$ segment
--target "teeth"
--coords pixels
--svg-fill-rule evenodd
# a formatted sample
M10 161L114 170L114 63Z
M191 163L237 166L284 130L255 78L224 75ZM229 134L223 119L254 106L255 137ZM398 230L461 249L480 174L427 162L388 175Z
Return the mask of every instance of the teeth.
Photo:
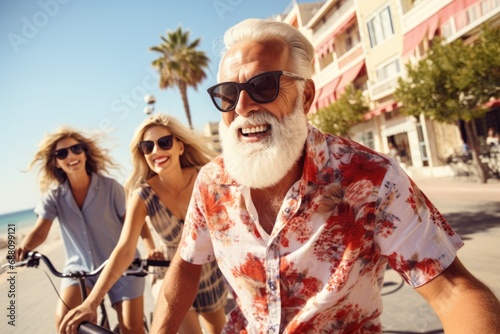
M163 157L161 158L155 159L154 162L157 163L161 163L169 159L167 157Z
M73 161L68 164L69 165L71 166L76 164L79 162L77 161Z
M256 126L248 128L242 128L242 130L241 130L243 134L257 133L266 131L269 128L265 125L259 125L261 126Z

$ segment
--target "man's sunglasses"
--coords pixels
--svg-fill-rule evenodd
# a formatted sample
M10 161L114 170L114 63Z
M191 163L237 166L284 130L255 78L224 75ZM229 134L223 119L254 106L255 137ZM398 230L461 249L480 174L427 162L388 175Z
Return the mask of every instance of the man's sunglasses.
M82 143L78 143L69 147L60 149L54 151L54 155L57 159L62 160L66 159L68 155L68 149L69 151L70 149L73 154L77 155L81 154L84 150L84 146Z
M239 97L242 90L245 90L252 99L258 103L269 103L275 100L278 95L280 87L280 77L283 75L299 80L305 80L304 78L290 72L282 71L271 71L259 74L251 78L244 83L232 82L223 82L208 88L207 91L217 109L223 112L234 110L238 102Z
M159 147L163 150L168 150L172 148L173 144L173 135L168 135L158 139L156 143L157 143ZM155 144L155 142L151 140L147 140L145 141L141 141L138 143L138 147L143 154L151 154L154 148Z

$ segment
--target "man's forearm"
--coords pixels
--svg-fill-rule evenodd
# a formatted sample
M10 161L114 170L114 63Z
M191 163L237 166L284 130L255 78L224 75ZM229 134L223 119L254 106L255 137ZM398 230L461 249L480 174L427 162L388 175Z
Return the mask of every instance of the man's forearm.
M151 329L151 333L157 333L176 334L185 315L192 305L198 290L199 280L201 272L201 266L187 263L182 260L176 254L168 271L163 282L155 310Z
M478 282L478 285L468 288L467 291L458 291L451 296L450 303L441 309L438 314L441 320L446 333L500 333L500 303L498 299L484 284Z

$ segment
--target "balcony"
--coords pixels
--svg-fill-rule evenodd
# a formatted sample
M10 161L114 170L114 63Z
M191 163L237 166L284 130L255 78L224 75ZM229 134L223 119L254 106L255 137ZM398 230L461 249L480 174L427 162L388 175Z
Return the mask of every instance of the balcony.
M466 8L452 16L451 18L443 23L440 28L441 34L448 42L452 41L463 35L483 23L489 20L500 13L500 0L482 0Z
M338 65L339 69L341 69L355 62L357 62L364 57L362 43L360 42L338 58Z
M312 35L313 40L320 41L326 38L330 32L338 29L352 14L356 12L356 9L354 4L354 0L349 0L344 3L338 8L328 8L324 6L307 24L307 28L311 29Z
M433 0L427 0L423 1L420 1L412 8L407 12L403 16L401 21L402 23L402 31L404 35L419 25L426 21L429 17L438 12L444 7L454 1L452 0L441 0L437 1Z
M368 81L368 88L372 101L379 100L393 93L397 87L399 75L395 77L389 78L376 83L372 84Z
M363 47L362 43L359 43L354 46L348 51L334 61L330 63L317 73L313 77L317 87L321 87L329 82L333 79L341 75L345 68L354 63L358 63L364 59Z

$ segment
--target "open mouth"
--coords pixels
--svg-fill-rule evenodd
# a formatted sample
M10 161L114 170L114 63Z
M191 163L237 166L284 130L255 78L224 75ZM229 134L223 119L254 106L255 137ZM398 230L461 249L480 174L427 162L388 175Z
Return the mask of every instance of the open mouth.
M162 157L154 159L154 163L156 164L160 164L166 162L168 159L168 157Z
M269 124L265 125L262 125L240 128L240 133L244 136L249 136L262 134L266 132L271 128Z

